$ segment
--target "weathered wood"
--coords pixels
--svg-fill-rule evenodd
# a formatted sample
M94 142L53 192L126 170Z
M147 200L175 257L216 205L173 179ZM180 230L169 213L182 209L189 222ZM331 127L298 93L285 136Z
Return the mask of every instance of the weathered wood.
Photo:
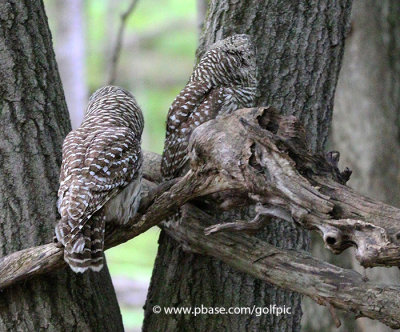
M238 270L249 274L256 278L273 284L308 296L319 304L327 306L330 311L332 307L355 313L356 317L368 317L379 321L393 328L400 328L400 286L381 285L369 281L360 274L352 270L343 269L311 257L308 253L278 248L254 237L243 234L222 232L208 236L204 235L204 224L213 224L213 217L192 205L190 209L183 208L186 223L178 225L171 223L162 227L169 235L180 243L185 243L185 248L194 252L215 257Z
M146 210L142 215L137 215L135 219L129 224L131 226L115 228L106 234L105 243L106 249L113 247L139 235L160 222L169 216L175 213L176 209L184 204L189 200L196 197L215 192L231 188L232 184L224 183L220 183L212 178L205 179L198 177L198 179L192 171L178 181L174 180L160 186L164 191L156 190L154 191L150 190L149 194L142 199L139 211ZM56 243L48 244L15 252L9 255L0 258L0 289L3 289L21 280L34 276L46 273L64 266L63 259L63 249ZM145 152L144 173L144 179L160 179L159 166L161 159L159 155L149 152Z
M400 105L400 48L400 2L396 0L353 0L351 31L347 39L340 75L335 96L330 145L342 152L341 165L349 166L354 172L349 184L357 192L396 207L400 207L400 188L399 181L400 159L400 122L398 122ZM352 268L373 280L389 284L398 284L400 280L400 268L385 268L363 269L354 257L339 257L333 257L331 263L335 264L338 258L347 267ZM360 319L355 326L346 330L357 330L365 332L393 332L392 330L368 319ZM308 318L314 329L323 332L329 332L319 326L327 320L321 319L315 322L315 310L310 308ZM324 249L314 248L315 253Z
M300 118L306 129L312 151L323 150L332 116L334 91L339 73L345 38L350 16L351 0L314 0L310 1L264 0L220 0L210 1L196 57L197 62L214 42L237 33L249 34L257 49L257 65L258 77L256 105L272 105L284 114L293 114ZM158 330L211 330L300 332L301 298L299 294L281 289L242 273L214 258L188 254L174 241L160 233L159 246L145 307L144 332ZM199 306L203 305L231 307L243 303L262 304L276 300L296 308L295 314L278 319L268 315L239 315L233 316L221 315L217 318L205 315L191 319L184 315L157 315L152 312L153 305L168 306L171 301L182 306ZM269 225L255 235L277 246L294 249L307 249L309 242L308 232L289 223L276 223ZM254 217L253 207L236 205L235 209L221 213L215 200L210 199L205 207L222 222L238 219L248 220ZM212 283L204 282L212 279Z
M224 191L248 193L249 201L254 201L262 204L261 213L294 221L305 228L318 230L322 235L327 247L335 253L339 253L350 246L355 246L357 258L363 266L400 265L400 240L396 234L400 234L400 210L357 194L343 184L348 178L348 170L341 173L333 162L325 156L311 153L305 148L304 133L296 118L279 116L270 108L242 109L232 115L215 120L201 126L193 132L190 146L191 152L191 170L168 190L149 203L149 207L142 216L138 216L128 228L120 228L107 235L107 246L109 247L128 240L160 222L189 200L198 197ZM157 155L146 152L145 171L145 178L152 179L156 182L160 179L157 169L159 160ZM238 227L242 230L247 228L245 223L233 224L221 227L234 230ZM208 234L221 229L218 224L208 229ZM248 229L253 229L255 225L249 224Z
M363 265L399 265L400 252L396 236L400 229L400 210L359 195L343 184L348 180L349 171L340 172L337 167L338 153L314 154L308 151L304 131L294 116L280 116L270 107L237 110L234 114L207 122L194 131L189 144L191 169L184 177L157 186L160 155L145 153L144 179L151 179L149 194L143 197L140 212L128 226L106 232L106 248L110 248L138 235L175 213L177 208L196 198L216 193L225 194L236 203L241 200L243 204L258 202L258 213L281 218L286 222L294 222L305 228L318 230L322 235L327 246L336 254L352 245L357 247L357 257ZM400 289L396 287L385 287L364 281L359 274L349 270L343 270L313 258L307 254L290 250L278 249L260 240L245 234L211 234L222 229L241 230L250 229L254 231L258 228L244 222L210 226L207 230L199 224L207 218L198 219L185 217L188 221L181 230L175 225L167 225L167 231L192 250L216 257L233 267L279 286L305 294L325 305L332 306L379 320L393 327L400 327L398 295ZM63 267L62 250L54 243L13 253L0 259L0 289L24 279ZM296 266L297 276L292 273ZM205 231L212 235L206 236Z
M66 265L63 259L63 249L54 243L48 244L15 252L0 259L0 290L10 286L22 280L56 270Z
M344 184L348 179L351 172L347 169L341 173L337 168L337 156L313 154L307 150L304 131L295 117L286 117L277 115L272 108L238 110L234 115L210 122L198 128L192 135L192 155L198 158L192 159L192 166L210 174L217 173L232 184L243 183L252 199L266 207L267 215L278 216L284 219L292 219L304 228L316 230L320 232L327 247L335 253L339 253L350 246L356 247L356 257L363 266L369 267L382 265L389 266L400 264L400 210L391 206L370 199L356 193ZM220 230L218 225L209 227L208 232ZM239 227L243 231L243 222ZM273 212L267 211L270 206ZM235 230L235 224L230 229Z

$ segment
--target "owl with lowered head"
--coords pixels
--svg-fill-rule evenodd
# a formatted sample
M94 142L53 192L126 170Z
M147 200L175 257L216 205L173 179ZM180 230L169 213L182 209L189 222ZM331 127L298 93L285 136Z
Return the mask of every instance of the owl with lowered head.
M130 92L122 88L113 86L106 86L98 90L90 97L85 116L81 126L68 134L63 143L63 157L60 176L60 186L58 192L58 208L61 218L55 229L57 239L64 247L64 259L74 272L83 272L87 270L100 271L103 266L103 255L105 224L107 223L113 227L122 224L126 224L135 214L139 206L141 190L142 164L141 139L144 123L142 112Z
M250 107L254 106L257 82L256 74L256 57L255 48L248 35L238 34L221 40L213 44L197 64L188 82L169 108L167 122L166 135L161 167L162 174L165 179L169 179L180 176L186 171L188 158L187 151L189 138L193 130L203 123L224 114L228 114L240 108Z

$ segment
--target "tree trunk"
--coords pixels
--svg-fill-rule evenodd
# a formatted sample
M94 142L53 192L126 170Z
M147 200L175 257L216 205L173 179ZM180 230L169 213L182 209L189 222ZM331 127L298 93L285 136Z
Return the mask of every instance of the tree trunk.
M338 85L333 121L332 140L332 147L342 152L342 164L350 167L354 172L349 185L361 193L395 206L400 206L400 161L399 120L400 98L400 3L395 0L374 1L370 0L355 0L352 18L352 28L346 46L342 71ZM369 279L384 283L397 284L400 278L399 268L376 268L368 270L362 269L352 256L352 262L353 268L367 275ZM360 331L391 331L391 329L378 322L363 318L356 322Z
M203 28L204 23L207 12L208 6L208 0L198 0L196 1L197 17L197 26L200 33L200 35L201 35Z
M333 100L350 12L351 0L294 2L279 0L274 2L254 0L245 1L221 0L211 2L200 46L197 53L199 58L213 41L237 33L246 33L252 36L258 51L257 61L259 70L258 105L272 105L284 113L297 115L306 127L310 146L315 151L323 149L327 136L332 114ZM159 241L160 245L145 309L144 331L291 331L299 331L301 315L300 296L295 293L276 288L239 272L212 258L186 252L163 232ZM181 307L239 307L250 306L267 307L271 304L291 306L293 314L279 317L268 315L255 316L247 315L200 315L196 316L153 314L153 305ZM267 226L261 237L280 247L302 249L308 249L309 237L307 233L286 222L276 222ZM249 208L222 213L212 211L222 221L250 218L253 213Z
M10 0L0 2L0 118L0 257L22 249L46 243L52 241L56 217L56 194L58 187L58 177L61 160L61 146L64 137L70 129L69 118L52 46L51 37L42 1ZM106 267L100 274L89 273L82 275L76 275L67 269L27 281L3 291L0 297L0 331L123 331L121 316L109 274Z

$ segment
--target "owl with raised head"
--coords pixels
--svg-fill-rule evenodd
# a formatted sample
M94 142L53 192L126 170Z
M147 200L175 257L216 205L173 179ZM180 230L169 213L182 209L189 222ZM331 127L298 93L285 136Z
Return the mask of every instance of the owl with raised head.
M166 135L161 167L162 176L167 180L183 174L188 160L187 149L189 138L193 130L203 123L223 114L228 114L240 108L254 106L257 85L256 60L255 48L248 35L238 34L219 41L212 45L196 66L188 82L169 108L167 122Z
M103 266L103 256L105 224L112 223L116 226L127 223L136 213L140 202L142 167L141 137L144 124L143 115L132 94L123 88L112 86L106 86L98 90L90 97L84 119L80 127L68 134L63 143L63 156L58 194L58 208L61 218L55 229L57 239L64 247L64 259L74 272L83 272L87 270L100 271Z

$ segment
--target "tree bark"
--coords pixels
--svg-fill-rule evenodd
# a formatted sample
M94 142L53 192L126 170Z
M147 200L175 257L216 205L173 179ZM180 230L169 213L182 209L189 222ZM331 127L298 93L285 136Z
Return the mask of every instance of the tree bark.
M259 71L258 105L270 105L299 117L306 128L310 148L314 151L322 150L326 140L332 114L334 93L341 61L350 12L351 0L330 1L318 0L308 2L268 1L245 1L222 0L211 2L201 42L197 53L198 59L212 42L236 33L246 33L252 36L258 50L257 59ZM239 272L215 259L186 252L162 231L160 236L158 253L145 309L144 331L164 330L169 331L191 331L220 330L237 331L262 330L279 331L300 331L301 312L299 294L277 288ZM194 316L153 314L152 309L155 304L162 307L181 306L233 307L253 305L262 307L269 304L292 306L293 314L280 318L268 315L257 316L244 315ZM267 226L260 237L277 246L286 248L307 249L309 241L308 233L297 228L293 224L277 222ZM231 221L235 219L250 219L255 213L250 209L238 209L224 213L212 208L210 212L221 221Z
M199 31L199 35L201 36L205 19L207 13L208 5L208 0L196 0L197 18L197 26Z
M64 137L70 129L69 118L52 46L51 37L42 1L8 0L0 3L0 149L0 257L4 256L18 250L50 242L53 236L56 217L56 197L59 169L61 162L61 146ZM105 267L100 274L76 275L67 269L27 281L23 284L15 285L3 291L0 298L0 331L122 331L123 327L118 305L108 271Z
M400 41L398 37L400 33L400 3L395 0L374 1L370 0L355 0L352 16L352 28L347 41L342 70L338 85L332 127L332 147L343 151L341 160L355 171L348 185L361 193L395 206L400 207L400 191L399 178L400 161L399 120L400 98ZM366 275L369 279L390 284L397 284L400 278L399 268L381 268L364 270L351 256L350 262L353 268ZM364 319L357 320L358 330L366 332L378 331L380 332L392 330L378 322Z
M305 131L295 116L280 116L271 108L260 107L238 110L232 114L205 123L194 130L189 141L190 170L185 176L154 186L160 177L160 157L152 153L145 153L144 172L145 184L151 188L141 201L140 212L124 227L106 233L106 248L116 245L140 234L147 229L174 214L180 205L186 221L182 223L163 223L163 229L186 248L198 253L210 255L247 274L281 287L304 294L321 304L328 307L337 326L339 322L334 312L334 307L355 313L358 318L363 316L378 320L394 328L400 327L399 287L372 283L354 271L342 269L319 260L299 251L280 249L261 240L242 233L246 230L257 231L264 223L278 220L256 218L252 221L223 223L192 205L182 206L195 198L219 192L239 193L245 205L250 200L258 202L256 209L257 215L283 217L282 223L293 221L308 229L317 229L322 234L327 246L337 253L351 245L356 246L358 259L367 265L380 264L399 264L399 240L396 235L400 233L400 210L356 194L348 187L343 185L348 180L349 170L341 172L337 169L338 153L312 154L305 148ZM62 259L63 248L53 243L15 252L0 259L0 289L27 278L63 267L65 263ZM241 233L236 234L226 233L227 228Z

